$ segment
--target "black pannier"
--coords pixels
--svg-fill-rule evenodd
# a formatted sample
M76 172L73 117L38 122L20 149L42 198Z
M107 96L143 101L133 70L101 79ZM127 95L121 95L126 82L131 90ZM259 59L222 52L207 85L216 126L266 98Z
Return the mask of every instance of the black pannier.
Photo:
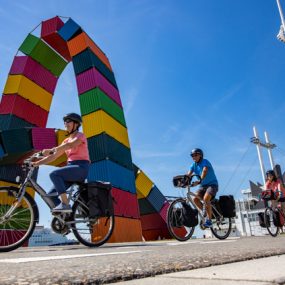
M182 209L180 208L174 208L172 212L171 223L173 227L178 227L178 228L183 226L183 222Z
M221 209L221 211L224 217L231 218L235 217L236 216L235 201L232 195L222 195L224 196L220 196L219 200L219 204Z
M183 225L187 227L195 227L198 223L198 211L197 209L193 209L190 205L185 202L181 204L183 205L182 209Z
M259 224L260 226L265 228L267 225L270 226L270 219L269 215L266 215L266 222L265 224L264 216L264 212L259 212L258 215L259 220Z
M284 225L284 218L276 208L273 213L273 222L274 226L279 227L283 227Z
M87 204L89 209L89 217L93 218L96 217L110 216L114 214L113 202L113 198L111 194L111 191L112 187L111 183L107 182L95 181L97 182L88 182L88 200Z
M221 206L220 208L219 200L214 198L212 201L212 205L213 207L212 206L213 217L211 217L215 219L221 216L219 215L222 215Z

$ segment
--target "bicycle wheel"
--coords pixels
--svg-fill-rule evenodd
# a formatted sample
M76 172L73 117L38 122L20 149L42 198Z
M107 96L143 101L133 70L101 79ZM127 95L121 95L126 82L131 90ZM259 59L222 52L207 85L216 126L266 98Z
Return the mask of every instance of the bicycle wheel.
M167 226L171 236L179 241L186 241L190 239L194 232L195 228L196 227L187 227L183 225L182 213L183 203L185 203L185 199L181 198L177 198L179 199L174 200L170 205L167 212Z
M264 219L266 227L269 233L272 237L276 237L277 236L279 232L279 228L278 227L274 225L274 216L275 214L272 208L269 207L265 209L264 215Z
M28 239L32 234L36 225L38 218L38 210L37 206L35 202L28 193L25 193L20 203L17 207L9 216L5 217L12 205L17 201L16 197L17 191L16 189L5 188L7 189L0 189L0 252L4 252L11 251L23 245L28 245Z
M231 218L226 218L222 216L216 216L216 218L213 214L212 221L212 227L210 228L213 235L217 238L221 240L226 239L230 234L232 226L232 223Z
M109 217L97 217L93 219L89 219L89 213L88 208L85 204L78 200L73 204L72 220L75 222L72 226L72 230L75 236L78 240L80 242L86 246L91 247L97 247L103 245L109 239L112 234L114 227L115 222L114 215L112 215Z

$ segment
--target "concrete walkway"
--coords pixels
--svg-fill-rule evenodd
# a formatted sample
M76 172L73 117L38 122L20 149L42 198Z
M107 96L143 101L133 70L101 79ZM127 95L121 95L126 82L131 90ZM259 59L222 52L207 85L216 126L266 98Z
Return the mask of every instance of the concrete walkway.
M120 282L114 284L137 285L171 285L175 284L184 285L238 285L285 284L285 255L280 255L266 258L251 260L204 268L167 274L142 279Z

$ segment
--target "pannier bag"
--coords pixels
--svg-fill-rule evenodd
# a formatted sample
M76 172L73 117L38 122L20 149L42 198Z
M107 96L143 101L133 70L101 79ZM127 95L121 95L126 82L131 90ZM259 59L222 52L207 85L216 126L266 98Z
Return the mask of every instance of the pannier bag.
M112 187L111 183L107 182L95 181L97 182L88 182L88 203L87 203L89 210L89 218L110 216L114 214L113 202L113 198L111 194L111 191Z
M274 192L275 191L269 190L265 190L261 192L261 196L262 200L268 201L271 200L276 200L276 196Z
M280 212L276 209L275 209L273 213L273 220L274 226L279 227L283 227L284 223L284 218Z
M220 216L222 213L221 208L219 202L219 200L218 199L214 199L213 198L212 203L213 208L212 206L213 217L211 218L215 219L219 217L220 217Z
M198 211L197 209L193 209L190 205L185 202L181 204L183 205L182 209L183 225L187 227L195 227L198 223Z
M174 177L173 178L173 183L174 187L183 187L183 188L188 186L189 184L189 180L190 178L186 175L179 175Z
M232 218L236 216L235 201L232 195L222 195L224 196L220 196L219 200L220 208L221 206L221 211L224 217L231 218Z
M259 220L259 224L260 226L265 228L267 225L270 226L270 219L269 215L266 215L266 222L265 224L264 216L264 212L259 212L258 215Z
M180 208L176 208L174 209L173 210L171 219L171 223L173 227L177 227L179 228L183 226L183 222L182 209Z

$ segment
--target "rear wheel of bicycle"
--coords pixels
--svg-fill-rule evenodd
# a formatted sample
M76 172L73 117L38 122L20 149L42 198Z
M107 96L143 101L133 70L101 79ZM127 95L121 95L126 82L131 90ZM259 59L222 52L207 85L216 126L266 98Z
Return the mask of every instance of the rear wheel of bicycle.
M171 236L179 241L186 241L190 239L194 232L195 228L196 227L187 227L183 225L182 218L182 213L183 203L185 203L185 199L181 198L178 198L171 203L168 209L167 216L167 226Z
M274 225L274 216L275 214L272 208L269 207L265 209L264 215L264 219L266 227L269 233L272 237L276 237L277 236L279 232L279 228L278 227Z
M210 228L213 235L217 238L222 240L227 238L230 234L231 233L232 223L231 218L219 217L218 216L212 218L212 227Z
M79 201L76 201L73 206L72 219L75 222L72 225L72 229L75 236L78 240L80 242L86 246L91 247L97 247L103 245L109 239L112 234L114 228L115 220L114 215L107 217L97 217L93 219L89 219L89 212L87 206L83 203Z
M11 251L23 245L28 247L28 239L32 234L36 225L36 219L38 216L38 210L34 200L28 193L25 193L19 205L14 210L10 215L5 216L17 200L16 197L17 191L12 189L6 188L8 189L0 189L0 252L4 252Z

